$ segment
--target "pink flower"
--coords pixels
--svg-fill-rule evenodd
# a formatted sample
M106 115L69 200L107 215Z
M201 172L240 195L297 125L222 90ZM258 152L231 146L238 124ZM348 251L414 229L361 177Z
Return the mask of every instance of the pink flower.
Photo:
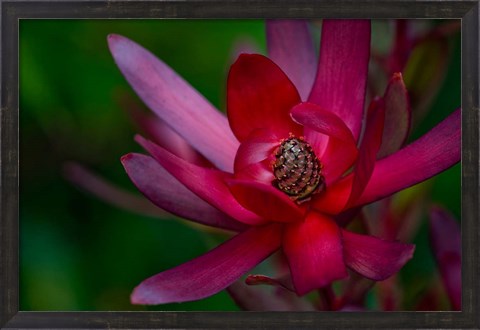
M270 59L260 55L242 54L230 69L227 87L227 118L166 65L140 46L121 36L109 35L108 42L116 63L137 94L166 124L184 139L158 145L139 136L135 138L152 156L130 153L121 159L130 178L142 193L156 205L172 213L205 224L240 232L235 236L204 255L145 280L134 291L130 299L137 304L155 304L196 300L212 295L227 287L275 251L281 248L287 257L295 291L301 295L347 276L347 268L373 280L382 280L397 272L413 255L414 246L350 232L337 225L337 219L348 217L358 208L422 181L450 167L460 160L460 110L456 111L419 140L403 147L410 126L410 111L407 94L400 73L393 76L383 97L373 100L365 115L364 102L370 50L370 21L324 20L318 64L306 23L301 21L273 21L267 23L267 36ZM185 141L197 152L204 156L212 165L204 167L176 147L185 147Z

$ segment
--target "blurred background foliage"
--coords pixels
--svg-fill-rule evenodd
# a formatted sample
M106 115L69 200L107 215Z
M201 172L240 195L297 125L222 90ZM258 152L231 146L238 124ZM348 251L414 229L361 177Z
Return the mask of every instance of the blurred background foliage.
M198 256L218 244L225 237L205 232L176 219L163 220L136 214L116 208L76 188L64 178L65 162L74 161L84 165L125 189L135 192L119 161L120 156L133 151L142 151L131 139L137 130L120 104L122 97L136 98L114 63L107 46L106 38L109 33L121 34L141 44L167 63L220 109L224 110L225 80L236 48L243 44L253 44L260 52L265 53L265 22L258 20L20 20L20 296L21 310L239 310L225 291L203 301L148 307L130 305L129 300L130 291L145 278ZM423 119L417 122L412 133L413 138L419 137L460 105L460 32L449 38L446 79L440 81L440 88ZM427 216L425 212L418 232L413 241L417 246L415 256L400 273L404 290L403 309L412 309L420 296L426 292L432 279L438 277L428 243ZM422 185L431 193L426 203L434 202L444 205L460 220L460 164L456 166ZM436 50L428 46L404 75L408 86L416 83L418 70L434 70ZM393 35L391 22L377 20L373 25L372 48L382 52L389 47ZM369 296L369 307L376 308L375 298ZM443 22L423 22L428 28Z

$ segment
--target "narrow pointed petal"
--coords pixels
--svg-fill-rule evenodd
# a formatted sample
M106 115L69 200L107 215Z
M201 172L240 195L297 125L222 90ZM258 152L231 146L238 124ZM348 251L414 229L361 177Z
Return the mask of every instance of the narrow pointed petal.
M232 179L227 181L231 191L236 200L247 209L259 215L263 218L271 221L290 222L302 219L304 215L304 209L300 208L296 203L291 200L288 196L271 185L249 180L240 180Z
M282 288L293 292L294 290L290 275L278 278L274 278L264 275L248 275L245 280L246 285L264 285L277 286Z
M461 310L461 233L459 223L446 211L439 207L434 207L430 212L430 237L432 250L440 270L441 276L452 306L456 310Z
M460 161L461 151L461 111L458 109L425 135L414 142L393 154L376 162L375 168L373 172L370 180L361 197L355 203L355 205L362 205L375 201L423 181L447 169Z
M153 203L159 207L166 210L171 213L192 221L206 225L236 231L241 231L247 228L247 226L233 219L209 204L198 197L171 175L151 157L139 154L131 153L122 157L122 163L128 175L137 188Z
M226 171L232 171L234 158L238 143L229 128L226 117L218 111L202 96L170 68L148 51L132 41L124 37L112 34L108 36L109 47L116 63L125 77L142 101L166 123L179 134L191 145L219 168Z
M309 97L309 101L318 104L321 108L333 112L345 122L357 140L361 130L364 113L364 102L370 52L370 21L364 20L323 20L318 69L312 91Z
M159 208L146 199L139 195L131 193L117 186L79 164L75 163L67 163L64 167L64 175L66 179L78 187L92 194L98 199L122 209L139 214L161 218L170 218L169 213Z
M370 279L377 281L382 281L396 273L404 266L406 262L412 258L415 249L415 245L380 239L372 236L362 235L356 234L342 229L343 242L345 257L345 262L349 268Z
M251 228L239 234L207 253L181 265L158 274L147 279L135 288L131 296L131 303L149 305L198 300L215 294L229 286L241 276L262 261L272 253L279 248L281 239L281 227L275 224L271 225Z
M294 85L277 65L264 56L255 54L242 54L231 67L228 77L227 88L227 111L230 125L236 137L241 141L245 140L254 129L265 128L280 136L288 137L289 132L296 133L301 132L300 126L292 121L289 114L291 107L300 102L300 98Z
M385 103L385 125L383 133L382 144L377 158L382 158L395 152L403 146L409 134L411 123L411 110L409 98L401 73L395 73L390 81L383 98Z
M259 216L243 208L235 199L230 192L224 181L230 174L214 169L204 168L191 164L172 154L150 141L144 139L140 136L136 137L137 142L149 152L167 171L187 188L199 197L214 207L237 220L247 224L258 224L264 222Z
M311 144L324 167L322 171L328 185L334 181L348 169L351 167L357 156L357 149L355 140L349 129L338 116L312 103L304 102L294 107L291 111L292 118L296 121L305 126L305 140Z
M346 277L348 275L345 267L342 243L340 229L333 220L320 214L312 212L307 215L304 222L296 222L286 227L284 232L283 241L283 249L288 260L292 276L293 283L296 290L297 294L302 295L307 293L312 290L317 289L329 284L333 281Z
M131 117L136 123L140 130L156 143L181 158L189 162L201 166L210 167L213 165L188 144L187 141L172 129L158 117L151 114L147 114L132 103L128 109Z
M317 64L317 60L314 48L313 41L307 22L303 20L268 20L266 23L266 33L268 53L270 58L284 71L297 88L302 100L307 100L313 85Z
M385 114L384 104L382 100L374 100L369 110L366 126L359 151L359 155L353 171L353 182L348 204L354 201L361 195L369 180L372 174L379 149L382 143L382 136L384 128Z

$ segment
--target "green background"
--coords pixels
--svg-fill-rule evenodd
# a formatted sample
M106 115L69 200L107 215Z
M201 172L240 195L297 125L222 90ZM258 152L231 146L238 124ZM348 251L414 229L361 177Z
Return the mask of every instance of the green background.
M123 96L136 97L118 70L108 50L106 38L109 33L121 34L141 44L167 63L220 109L224 110L225 80L234 50L238 42L254 43L261 53L265 53L264 21L152 20L20 20L20 303L23 310L239 310L224 291L203 301L148 307L130 305L129 298L132 288L149 276L191 259L216 246L223 236L209 234L176 219L164 220L139 215L113 207L76 188L65 179L63 173L65 162L74 161L84 165L126 189L135 192L119 161L120 156L133 151L142 151L131 139L137 130L117 101ZM412 135L417 136L427 131L454 109L460 107L460 40L459 33L450 40L451 55L446 78L429 114ZM436 271L429 247L425 215L414 243L418 244L415 257L401 272L406 298L404 308L409 309L427 286ZM435 178L432 184L432 200L446 206L460 220L460 164ZM378 21L374 26L373 48L388 45L391 34L382 32L388 24Z

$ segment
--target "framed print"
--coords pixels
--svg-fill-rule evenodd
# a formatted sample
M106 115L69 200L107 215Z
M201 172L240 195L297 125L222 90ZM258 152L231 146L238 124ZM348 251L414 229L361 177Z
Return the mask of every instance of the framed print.
M4 328L333 328L383 327L478 328L478 178L478 25L478 1L391 2L297 2L292 5L261 1L112 2L69 1L45 2L2 1L1 148L1 323Z

